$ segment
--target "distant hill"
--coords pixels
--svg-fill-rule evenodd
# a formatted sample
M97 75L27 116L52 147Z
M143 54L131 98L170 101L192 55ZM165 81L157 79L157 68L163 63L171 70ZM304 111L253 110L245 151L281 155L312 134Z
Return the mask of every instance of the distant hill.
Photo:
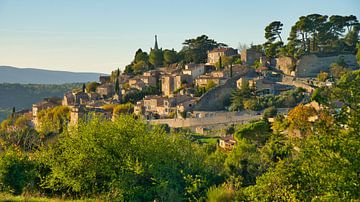
M39 69L31 68L19 68L8 66L0 66L0 83L10 83L33 84L54 84L77 83L82 83L92 81L98 81L100 73L82 73L62 71L56 71Z
M51 97L58 97L62 98L65 92L70 91L75 88L81 88L82 84L81 83L67 84L55 85L51 84L11 84L7 83L3 84L0 83L0 122L8 116L11 112L13 107L15 107L17 111L25 109L31 109L32 104L40 101L44 98Z

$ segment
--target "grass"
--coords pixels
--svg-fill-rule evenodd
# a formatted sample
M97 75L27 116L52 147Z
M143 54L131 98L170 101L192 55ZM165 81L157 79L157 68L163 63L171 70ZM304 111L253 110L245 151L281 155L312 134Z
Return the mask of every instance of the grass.
M193 135L191 136L195 139L194 140L199 142L200 143L213 144L217 144L217 142L219 138L220 137L211 137L200 135Z

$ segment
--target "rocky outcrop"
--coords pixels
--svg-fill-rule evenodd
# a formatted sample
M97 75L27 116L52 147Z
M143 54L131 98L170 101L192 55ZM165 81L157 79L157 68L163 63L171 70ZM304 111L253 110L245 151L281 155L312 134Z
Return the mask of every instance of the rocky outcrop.
M357 61L355 55L351 54L341 54L333 56L323 56L321 57L314 54L308 54L310 55L305 55L303 56L297 61L295 71L295 76L302 77L306 77L317 76L321 71L325 71L325 72L329 71L331 64L336 62L340 60L344 60L344 61L348 66L353 67L357 67Z
M351 54L346 54L326 55L312 54L302 55L302 57L296 61L290 57L280 57L276 59L276 67L280 70L286 75L301 77L313 77L318 75L321 71L325 71L325 72L329 71L331 64L336 62L340 60L344 60L347 65L351 67L358 67L355 55Z
M286 56L282 56L278 58L276 58L276 67L280 70L286 75L293 75L294 73L295 68L296 64L296 60L294 58Z

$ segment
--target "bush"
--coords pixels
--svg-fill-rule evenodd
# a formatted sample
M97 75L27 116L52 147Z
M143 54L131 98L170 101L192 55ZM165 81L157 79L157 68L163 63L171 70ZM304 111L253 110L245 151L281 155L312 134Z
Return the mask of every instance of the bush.
M17 195L22 193L25 188L29 188L34 185L34 181L36 177L35 166L34 162L29 160L28 156L23 153L17 148L10 148L2 153L0 159L0 186L2 191L10 192Z

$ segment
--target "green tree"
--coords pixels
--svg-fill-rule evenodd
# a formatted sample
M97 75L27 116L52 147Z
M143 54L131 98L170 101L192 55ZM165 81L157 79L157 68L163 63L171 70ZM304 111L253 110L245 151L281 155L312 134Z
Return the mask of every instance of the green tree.
M30 189L31 186L35 183L36 175L35 165L34 162L30 161L28 156L17 148L11 147L4 152L0 153L0 186L2 191L6 191L17 195L21 194L26 188Z
M97 87L100 85L99 83L95 82L89 82L91 83L87 83L86 88L86 92L90 93L91 92L96 92Z
M357 62L360 66L360 43L358 43L357 46L357 53L356 54Z
M42 186L61 193L65 193L69 196L95 197L113 201L117 200L132 201L149 201L156 200L165 201L194 200L204 196L216 173L210 172L209 166L205 164L206 154L200 146L179 134L168 135L159 127L152 127L141 120L137 120L130 116L120 116L113 122L94 116L87 122L80 122L76 130L66 130L57 144L51 145L39 153L39 162L49 169L49 173L41 182Z
M168 65L178 62L178 58L177 53L174 49L171 50L165 49L163 54L164 56L164 64L167 65Z
M215 48L221 47L222 46L226 46L226 44L221 43L217 43L214 39L210 39L205 35L201 35L196 38L192 39L187 39L183 44L184 46L182 50L181 49L181 53L182 55L183 53L185 62L204 63L206 63L207 59L207 52Z
M317 79L320 81L324 82L329 78L329 74L326 72L321 72L317 75Z
M146 63L148 63L149 59L149 56L147 52L144 52L140 49L138 49L135 54L134 61L134 63L138 63L138 62L142 61Z
M152 49L150 52L149 59L150 64L152 64L155 68L157 67L161 67L159 66L163 65L163 51L159 49L159 50Z

